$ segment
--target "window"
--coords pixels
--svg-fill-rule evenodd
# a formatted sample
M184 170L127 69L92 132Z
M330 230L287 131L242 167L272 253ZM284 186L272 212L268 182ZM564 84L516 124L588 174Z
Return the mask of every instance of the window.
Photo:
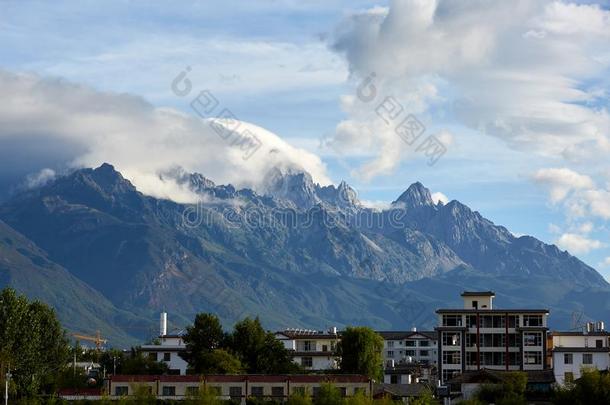
M312 357L302 357L301 360L301 365L304 367L312 367L313 365L313 361Z
M251 389L251 395L255 397L263 397L264 389L264 387L260 386L252 386Z
M322 345L322 351L324 352L328 352L328 345Z
M406 356L415 356L415 350L406 350L405 353Z
M283 398L284 396L284 387L281 386L271 387L272 396L275 397L279 397Z
M127 396L128 394L128 387L126 386L118 386L116 387L115 388L115 396Z
M163 357L163 361L167 361L166 362L171 360L171 353L164 353Z
M543 324L542 315L524 315L523 319L525 328L526 327L536 327L543 326Z
M339 390L342 397L346 397L347 395L347 388L345 387L338 387Z
M584 353L583 356L583 364L585 364L589 365L593 364L593 357L592 353Z
M427 340L423 340L419 342L419 346L422 347L426 347L430 346L430 342Z
M393 384L397 384L399 383L399 379L398 377L400 376L396 375L391 375L390 378L390 383Z
M461 359L460 352L458 351L444 351L442 357L443 364L459 364L461 363Z
M414 347L416 346L416 342L413 340L408 340L405 342L405 346L408 347Z
M597 339L596 342L596 348L602 348L603 346L603 340L599 339Z
M152 352L148 354L149 359L152 361L157 361L157 354L156 352Z
M442 345L445 346L459 346L460 344L460 335L456 333L450 332L442 332Z
M564 356L564 364L573 364L573 354L569 353L565 353Z
M319 396L320 391L320 387L313 387L312 392L312 396L315 397Z
M390 350L391 351L387 351L386 356L387 357L394 357L394 351Z
M175 396L176 394L176 387L174 386L163 386L162 391L162 395L165 396Z
M240 386L231 386L233 387L229 387L229 395L231 399L241 399L242 395L242 387Z
M457 370L447 370L443 369L442 372L442 378L443 382L446 382L458 374L460 372Z
M529 365L541 365L542 363L542 353L540 352L525 352L524 355L524 364Z
M315 351L315 341L304 341L303 344L304 351Z
M462 316L460 315L443 315L442 320L443 325L441 326L462 326Z
M573 372L565 372L564 375L564 382L567 383L572 383L574 380L574 376Z
M527 333L524 333L523 337L524 341L524 346L542 346L542 333L538 332L531 332Z
M389 348L393 348L394 346L394 341L387 341L387 347Z
M187 386L185 390L186 396L191 397L197 396L199 392L199 387L197 386Z
M420 352L420 356L426 357L429 356L429 351L427 350L421 350Z

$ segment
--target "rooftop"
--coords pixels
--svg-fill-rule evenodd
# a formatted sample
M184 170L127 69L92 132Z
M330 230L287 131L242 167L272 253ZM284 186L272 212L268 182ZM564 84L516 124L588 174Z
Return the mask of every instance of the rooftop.
M495 292L491 291L465 291L460 295L463 297L469 297L488 296L495 297Z
M331 374L327 375L323 374L297 375L272 375L250 374L245 374L241 375L111 375L108 379L112 382L174 382L197 383L202 381L211 382L283 382L288 381L296 383L318 383L325 382L348 383L369 383L369 378L363 375L347 374Z

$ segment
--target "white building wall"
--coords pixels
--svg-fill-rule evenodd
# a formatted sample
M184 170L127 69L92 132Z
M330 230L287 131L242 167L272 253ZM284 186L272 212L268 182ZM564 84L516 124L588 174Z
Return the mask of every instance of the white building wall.
M610 366L610 354L606 352L596 352L592 353L593 360L593 364L589 365L583 364L583 353L579 352L553 352L553 359L554 371L556 382L559 384L565 384L565 375L570 372L573 373L573 378L576 379L580 378L581 374L581 368L586 367L595 368L599 370L608 370ZM572 364L565 364L565 353L572 354Z

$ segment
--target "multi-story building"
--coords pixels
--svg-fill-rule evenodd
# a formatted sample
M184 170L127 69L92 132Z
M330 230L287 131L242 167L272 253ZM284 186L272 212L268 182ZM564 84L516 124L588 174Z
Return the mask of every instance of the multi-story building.
M181 333L173 334L167 334L167 314L162 312L160 323L160 334L158 338L158 344L142 345L141 350L146 353L152 360L167 363L169 370L169 374L176 375L186 375L188 364L185 360L180 357L180 353L186 350L186 346L183 341Z
M598 327L592 330L585 332L552 332L552 361L556 382L560 384L564 384L580 378L582 368L594 368L600 370L609 370L610 366L610 333L603 330L603 324L597 323Z
M415 327L410 331L377 331L384 338L384 346L383 357L385 366L405 363L417 363L426 365L437 363L437 333L434 331L418 331Z
M335 374L337 375L188 375L184 376L170 375L155 376L151 375L120 375L112 376L105 381L105 394L114 399L131 396L138 390L145 389L151 394L160 399L171 400L179 400L196 395L201 387L214 391L219 399L230 400L236 403L245 404L247 398L252 397L263 399L270 399L283 403L290 395L299 394L307 394L315 397L324 383L333 383L343 397L352 396L359 392L370 397L372 393L372 380L365 376L357 375Z
M442 382L446 382L457 374L484 369L514 371L542 370L546 368L547 320L549 311L545 309L497 309L493 307L494 292L488 291L484 292L462 292L464 303L463 309L437 309L439 325L436 329L438 342L438 369Z
M335 355L336 346L340 338L340 333L338 333L336 328L331 328L328 332L303 329L288 329L281 331L275 333L275 337L284 344L284 347L290 351L293 361L307 370L316 370L320 371L338 368L337 359Z

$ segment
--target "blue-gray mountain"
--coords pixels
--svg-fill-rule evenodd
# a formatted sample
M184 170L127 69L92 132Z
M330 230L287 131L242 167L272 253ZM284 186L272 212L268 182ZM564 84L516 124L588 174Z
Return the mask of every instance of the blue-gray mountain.
M610 306L610 286L595 270L569 254L528 236L516 237L503 227L496 225L457 201L435 205L428 190L420 183L412 184L387 210L377 211L361 206L353 189L343 182L338 187L314 184L309 174L291 170L272 170L260 191L216 185L202 175L175 169L159 175L176 181L201 197L201 204L187 205L145 196L110 165L105 164L96 169L81 169L38 188L15 195L0 207L0 285L9 285L53 304L68 327L87 332L99 329L119 342L150 335L145 319L155 326L158 310L169 311L176 326L187 324L198 311L216 311L227 325L246 315L259 315L268 327L304 326L318 328L334 325L362 324L384 329L434 326L434 308L458 304L460 290L470 288L495 289L499 305L546 307L552 310L552 326L566 328L572 311L581 311L593 319L602 319Z

